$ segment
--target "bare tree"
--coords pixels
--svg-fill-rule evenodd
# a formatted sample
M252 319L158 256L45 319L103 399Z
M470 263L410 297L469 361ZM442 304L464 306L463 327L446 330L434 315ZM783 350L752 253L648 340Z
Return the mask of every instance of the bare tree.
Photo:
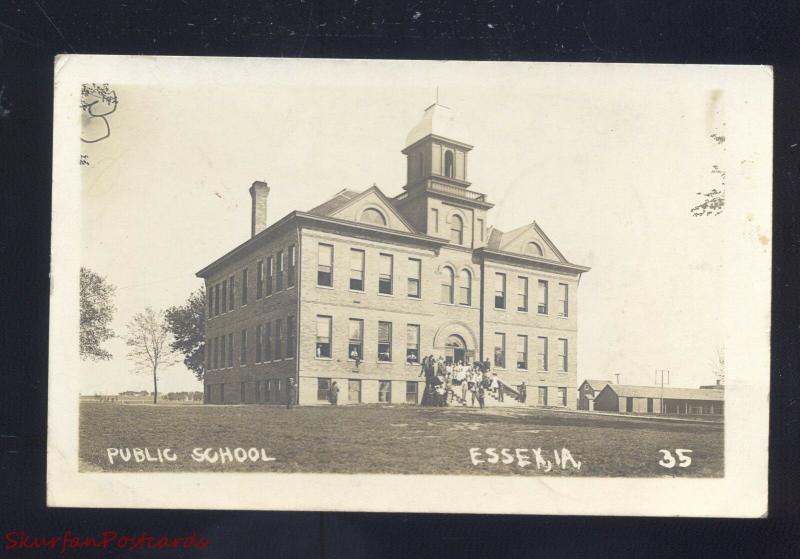
M719 384L724 384L725 376L725 350L724 346L717 346L714 357L710 361L712 371L717 379Z
M178 361L169 344L169 329L163 313L159 311L154 311L150 306L142 312L137 313L127 325L126 344L130 347L128 355L134 362L137 372L147 372L152 371L154 384L153 403L157 405L158 397L158 369L174 363Z

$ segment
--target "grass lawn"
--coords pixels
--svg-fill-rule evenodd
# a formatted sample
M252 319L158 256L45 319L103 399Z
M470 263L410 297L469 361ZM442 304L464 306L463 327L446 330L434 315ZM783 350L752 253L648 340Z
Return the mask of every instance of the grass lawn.
M719 423L683 422L516 408L467 409L377 405L304 407L291 409L263 405L231 406L99 403L82 401L80 421L80 458L82 471L222 471L426 474L629 476L642 477L665 476L719 477L723 475L723 425ZM193 448L226 448L257 448L276 460L218 463L199 462L192 459ZM107 448L146 448L154 458L158 449L169 448L177 459L173 462L126 462L118 458L110 465ZM659 465L660 449L679 449L691 449L691 466L667 468ZM534 454L529 450L522 453L531 463L522 467L516 458L515 449L540 449L542 457L551 461L552 469L545 475L545 467L537 468ZM513 463L487 463L486 448L509 448ZM581 466L563 469L556 464L553 451L566 448ZM479 448L482 463L473 465L469 448Z

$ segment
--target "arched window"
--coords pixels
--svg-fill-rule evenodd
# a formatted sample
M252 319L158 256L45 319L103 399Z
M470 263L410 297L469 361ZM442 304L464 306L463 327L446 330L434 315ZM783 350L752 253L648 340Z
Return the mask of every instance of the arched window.
M459 275L459 304L469 306L471 305L471 292L472 276L469 270L463 269Z
M452 215L450 222L450 238L451 242L459 245L463 244L463 221L460 216L456 215Z
M367 208L362 212L361 217L361 221L367 223L380 226L386 226L387 222L385 217L379 210L372 208Z
M445 267L442 271L441 298L441 302L449 304L453 304L454 300L454 273L453 269L449 267Z
M534 242L528 242L525 249L525 253L529 255L538 256L543 256L543 251L541 247L538 243Z
M454 162L453 151L447 150L444 157L444 176L453 178L454 174Z

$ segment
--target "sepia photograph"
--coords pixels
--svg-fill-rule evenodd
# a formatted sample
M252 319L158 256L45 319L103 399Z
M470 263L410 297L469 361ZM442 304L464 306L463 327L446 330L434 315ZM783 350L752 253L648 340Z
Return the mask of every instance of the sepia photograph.
M770 333L772 76L768 67L598 64L67 56L55 61L55 91L48 504L71 506L714 516L766 515Z

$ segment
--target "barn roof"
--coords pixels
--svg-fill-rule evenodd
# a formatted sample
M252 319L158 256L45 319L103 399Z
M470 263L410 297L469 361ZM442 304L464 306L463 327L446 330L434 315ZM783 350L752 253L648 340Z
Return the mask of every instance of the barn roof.
M724 395L722 391L693 388L660 387L652 386L616 385L610 384L605 389L612 389L619 397L635 397L646 398L687 400L724 401Z

